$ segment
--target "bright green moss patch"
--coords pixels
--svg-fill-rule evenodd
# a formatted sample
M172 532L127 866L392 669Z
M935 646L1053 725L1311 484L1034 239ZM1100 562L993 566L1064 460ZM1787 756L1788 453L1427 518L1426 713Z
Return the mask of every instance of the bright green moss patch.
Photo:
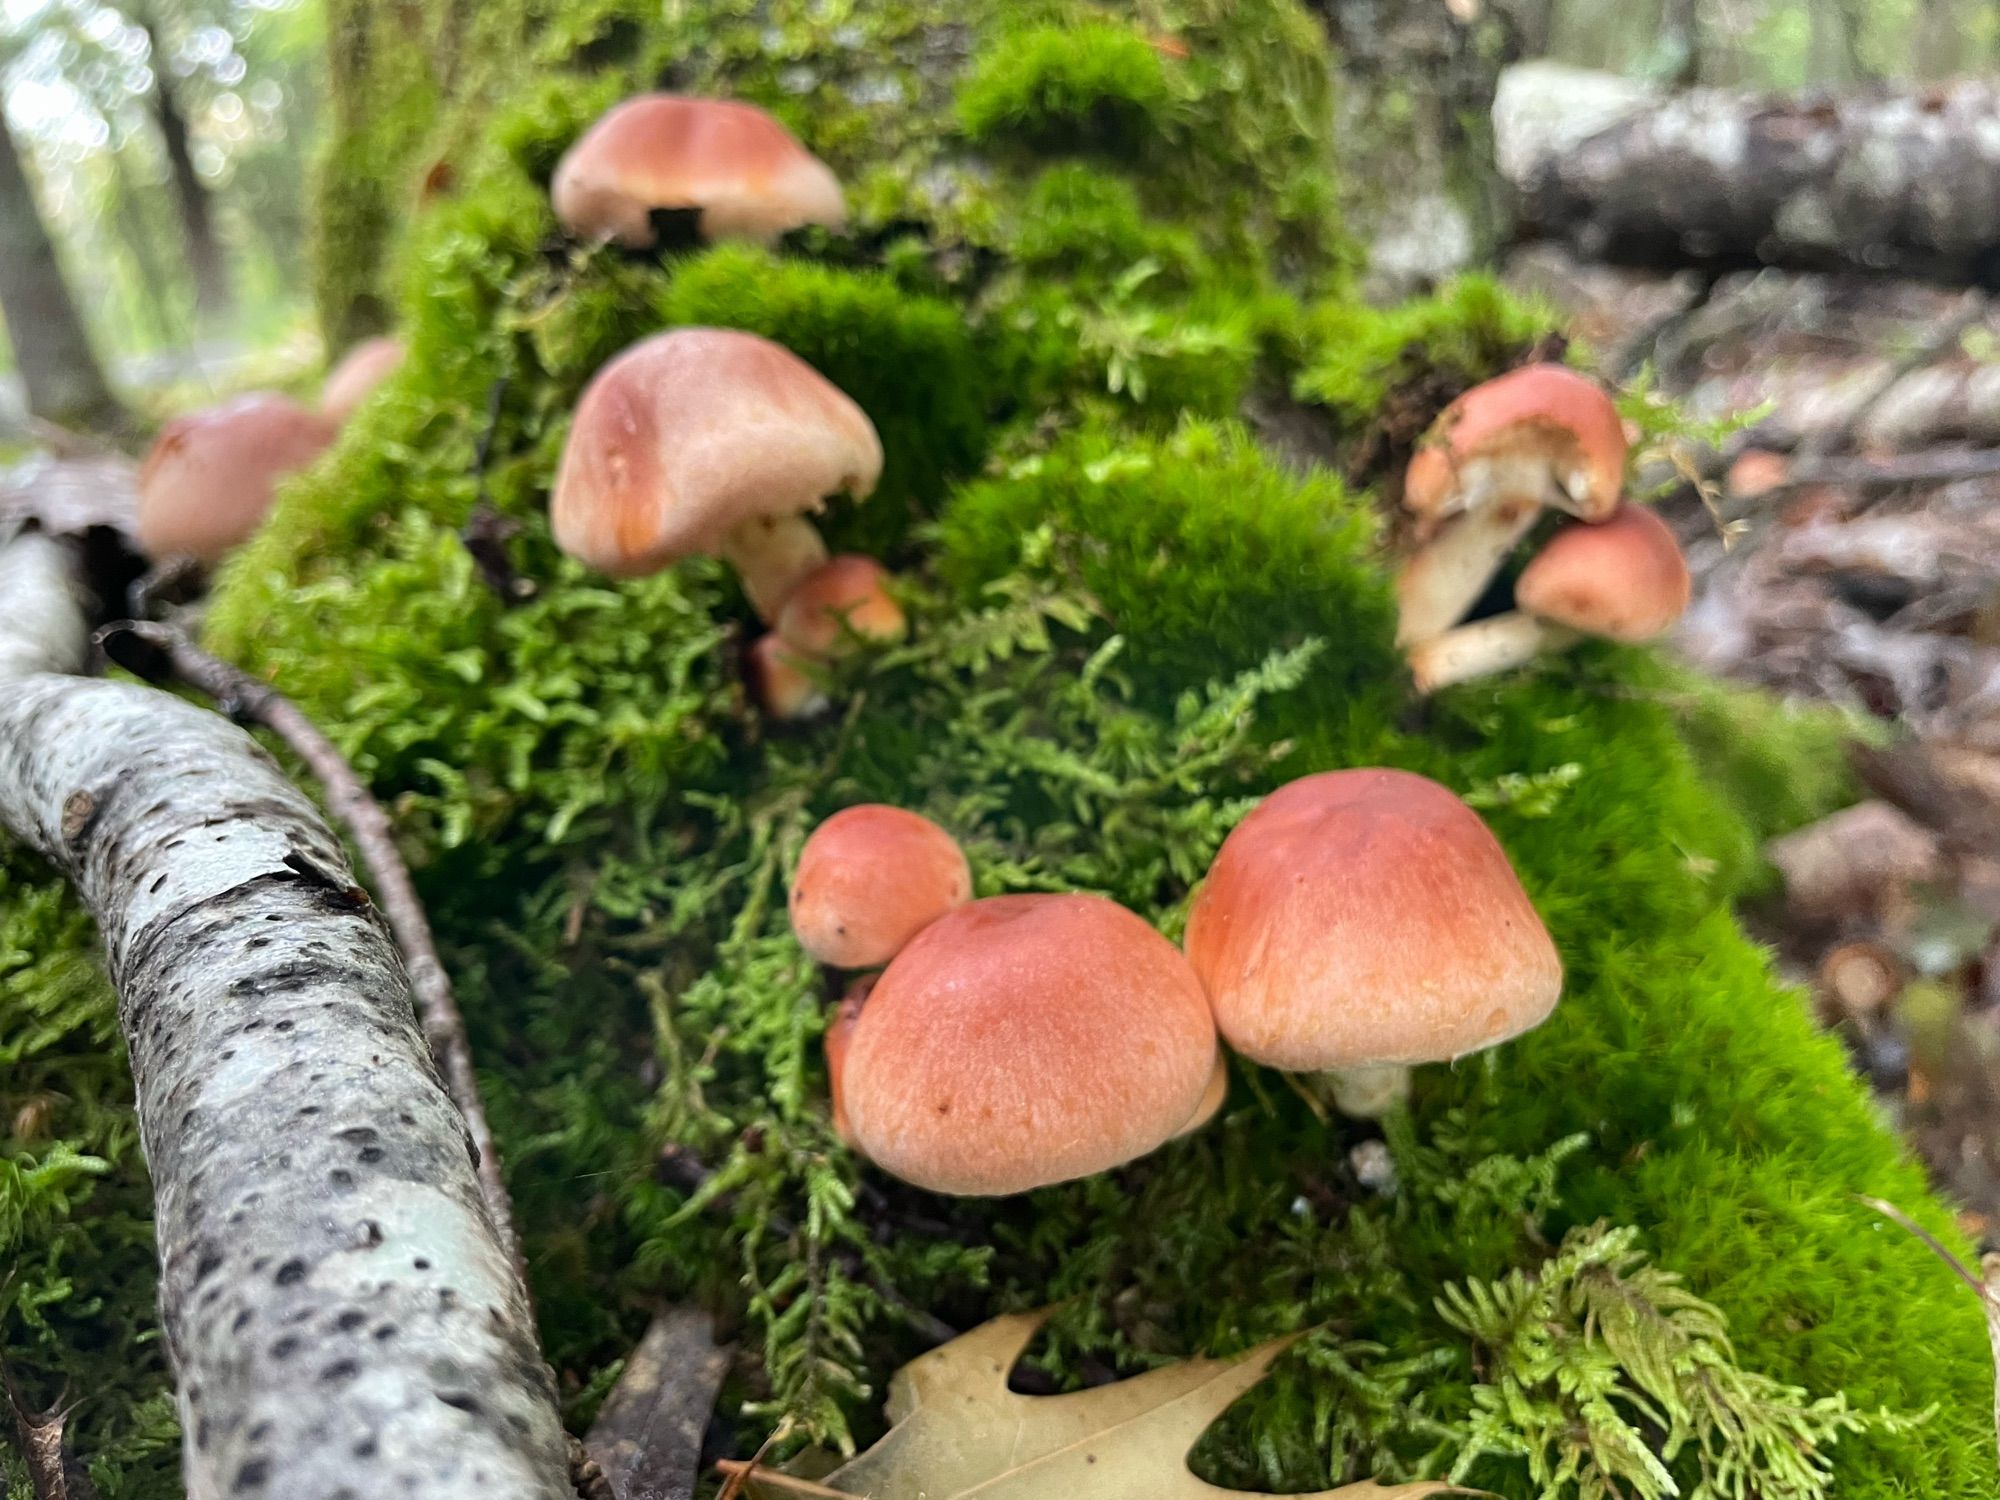
M1158 135L1173 98L1161 50L1136 29L1104 20L1065 27L1042 25L1006 35L984 52L958 93L958 118L969 137L978 142L1014 140L1040 150L1080 149L1130 152Z

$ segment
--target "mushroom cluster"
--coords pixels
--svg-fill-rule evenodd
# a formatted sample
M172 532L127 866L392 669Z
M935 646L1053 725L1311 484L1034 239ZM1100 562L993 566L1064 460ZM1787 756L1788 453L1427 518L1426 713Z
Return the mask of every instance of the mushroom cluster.
M844 1141L884 1169L932 1191L971 1195L1009 1194L1115 1167L1201 1127L1223 1107L1228 1067L1217 1038L1254 1063L1325 1078L1335 1106L1356 1117L1383 1115L1407 1095L1411 1067L1488 1049L1542 1023L1559 1001L1563 968L1552 941L1493 834L1466 804L1439 784L1407 772L1372 768L1309 775L1266 797L1226 839L1191 907L1182 952L1135 915L1098 895L1037 893L972 899L969 866L951 835L917 814L876 804L846 809L817 828L802 851L789 902L793 929L810 956L840 969L877 970L848 989L825 1033L833 1126Z
M1627 445L1623 425L1608 395L1588 378L1560 365L1536 363L1468 390L1445 410L1412 458L1405 477L1403 503L1414 519L1417 544L1398 575L1399 641L1424 692L1517 666L1587 635L1627 642L1649 639L1669 628L1687 606L1691 582L1677 543L1656 516L1620 500ZM1517 611L1467 625L1460 624L1520 543L1549 509L1574 517L1529 564L1516 586Z

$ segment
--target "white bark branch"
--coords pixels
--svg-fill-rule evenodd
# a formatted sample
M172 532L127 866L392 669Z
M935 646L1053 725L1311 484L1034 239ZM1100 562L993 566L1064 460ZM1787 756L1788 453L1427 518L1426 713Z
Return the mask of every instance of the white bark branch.
M155 1188L162 1314L186 1431L185 1474L190 1499L363 1500L398 1494L433 1500L553 1500L570 1494L562 1429L524 1291L482 1201L464 1125L440 1083L414 1016L409 981L388 934L318 812L247 735L218 716L146 687L78 678L86 627L66 544L29 534L0 549L0 822L68 873L98 922L130 1052L144 1145Z

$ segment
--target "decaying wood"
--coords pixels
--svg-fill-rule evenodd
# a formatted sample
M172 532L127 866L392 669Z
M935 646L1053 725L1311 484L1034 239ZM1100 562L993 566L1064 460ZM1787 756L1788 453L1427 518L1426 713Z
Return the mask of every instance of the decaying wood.
M98 922L132 1064L142 1137L155 1189L164 1336L178 1379L190 1500L261 1496L297 1500L413 1495L433 1500L552 1499L570 1494L553 1381L537 1347L526 1295L480 1194L464 1124L438 1078L413 1011L409 981L389 934L319 813L245 733L220 717L141 685L82 679L86 626L68 544L31 532L0 548L0 822L63 869Z
M1548 63L1534 63L1503 74L1494 111L1501 167L1516 189L1525 229L1569 242L1589 257L1661 265L1764 265L1901 274L1981 287L2000 284L2000 226L1989 206L2000 199L2000 83L1970 79L1918 93L1865 92L1787 99L1705 88L1672 93Z
M13 1431L36 1500L97 1500L97 1490L66 1441L67 1410L60 1405L44 1411L31 1410L4 1363L0 1363L0 1383L11 1411Z
M601 1471L615 1500L692 1500L699 1471L703 1437L731 1359L730 1347L715 1345L713 1319L700 1309L682 1307L656 1317L629 1357L584 1444Z
M177 627L157 622L127 621L113 628L161 650L178 677L216 701L218 708L239 723L255 723L270 729L301 759L323 789L329 811L351 837L407 967L427 1041L473 1143L483 1199L504 1244L524 1276L520 1246L499 1157L480 1094L463 1016L387 814L335 745L301 709L273 687L199 648Z

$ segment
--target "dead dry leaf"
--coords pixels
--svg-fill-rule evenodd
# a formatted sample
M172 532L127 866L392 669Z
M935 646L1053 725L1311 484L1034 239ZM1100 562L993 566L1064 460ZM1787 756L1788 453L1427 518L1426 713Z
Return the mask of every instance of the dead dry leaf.
M886 1410L894 1426L875 1446L816 1482L740 1462L722 1465L757 1500L866 1496L870 1500L1210 1500L1236 1493L1207 1484L1186 1468L1186 1456L1213 1420L1257 1382L1292 1339L1275 1340L1231 1359L1195 1359L1095 1389L1048 1397L1025 1396L1007 1389L1010 1370L1048 1316L1046 1312L1000 1317L912 1361L893 1378ZM1301 1500L1420 1500L1429 1496L1473 1493L1436 1480L1390 1487L1363 1482Z

